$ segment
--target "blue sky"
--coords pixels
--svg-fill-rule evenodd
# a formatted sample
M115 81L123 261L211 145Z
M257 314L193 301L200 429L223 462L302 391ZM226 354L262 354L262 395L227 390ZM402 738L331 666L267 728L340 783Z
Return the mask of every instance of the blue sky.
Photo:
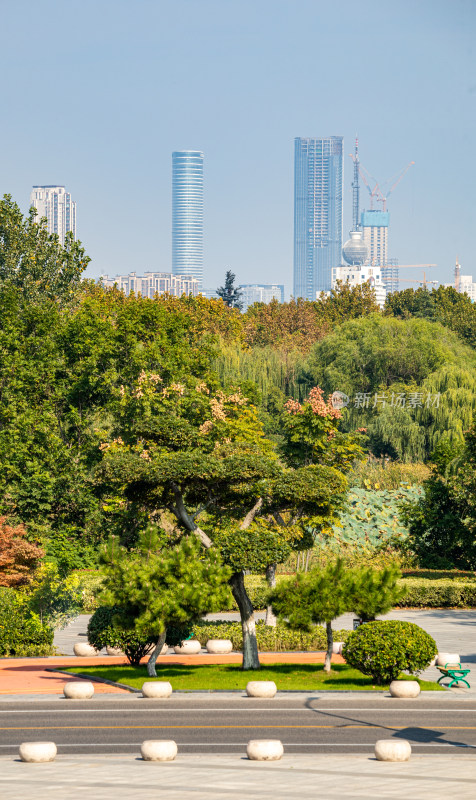
M293 137L341 135L345 136L345 236L351 225L351 151L355 134L359 134L361 163L383 183L412 160L416 162L388 200L391 219L389 254L407 264L430 262L439 264L432 276L444 282L452 280L455 257L459 256L464 272L476 275L474 237L475 201L476 4L473 0L323 1L319 0L43 0L1 0L0 57L3 61L0 193L10 192L26 213L32 184L64 183L78 203L78 234L92 259L88 274L171 269L171 152L176 149L199 149L205 152L205 286L221 284L225 268L232 268L241 283L278 281L291 290L293 238ZM362 187L361 199L367 206L367 194Z

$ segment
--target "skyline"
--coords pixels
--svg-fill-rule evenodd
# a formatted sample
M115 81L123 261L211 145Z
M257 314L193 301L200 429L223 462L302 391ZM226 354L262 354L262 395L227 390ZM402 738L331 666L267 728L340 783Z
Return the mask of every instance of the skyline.
M132 11L126 1L71 4L48 0L40 7L29 0L4 5L0 43L5 75L4 106L9 108L0 135L4 157L0 191L10 193L26 214L32 184L64 184L78 205L78 235L92 260L86 275L170 270L171 259L170 153L182 149L201 150L206 158L204 209L204 286L219 286L228 267L240 282L284 283L289 295L293 269L293 144L296 137L344 136L344 241L352 225L351 158L354 137L359 135L361 164L383 184L412 160L415 164L389 198L389 256L405 264L438 263L430 278L450 283L457 255L464 274L476 274L472 232L476 214L473 157L476 87L474 63L475 4L464 0L411 3L404 0L396 7L365 1L358 8L343 0L338 13L317 1L263 0L260 4L200 0L200 15L192 15L194 0L167 2L139 0ZM40 40L42 44L42 68L56 79L42 91L31 78L32 58ZM360 206L369 209L368 194L361 184ZM194 24L182 25L187 16Z

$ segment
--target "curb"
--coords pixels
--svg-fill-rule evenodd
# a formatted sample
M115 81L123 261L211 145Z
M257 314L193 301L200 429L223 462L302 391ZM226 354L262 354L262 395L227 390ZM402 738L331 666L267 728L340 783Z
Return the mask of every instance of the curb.
M67 672L64 670L47 667L46 666L45 671L59 673L74 678L79 678L108 685L126 690L132 693L137 693L141 694L141 690L130 687L130 686L99 677L91 677L90 675L83 673L77 673Z

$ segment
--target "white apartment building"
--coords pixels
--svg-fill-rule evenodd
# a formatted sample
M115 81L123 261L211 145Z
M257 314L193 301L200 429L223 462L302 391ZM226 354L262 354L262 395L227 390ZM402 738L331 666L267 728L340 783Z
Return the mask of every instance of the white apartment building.
M476 281L473 281L473 275L461 275L459 281L459 293L465 293L471 298L472 302L476 302Z
M335 289L337 282L347 283L352 287L368 282L375 292L376 297L376 301L381 308L384 306L386 297L386 289L382 279L381 268L377 266L351 265L344 265L332 268L332 288Z
M71 199L70 193L66 191L64 186L46 185L41 186L37 185L32 188L30 199L30 205L37 209L37 214L36 221L40 222L41 218L46 218L48 233L57 235L61 244L64 245L66 233L71 231L75 240L76 238L76 202Z
M246 285L241 285L239 289L241 293L242 311L244 312L252 305L257 302L268 304L274 299L281 303L284 303L284 285L271 284L267 285L257 284L250 284Z
M167 293L173 296L179 297L183 295L190 295L197 296L199 292L199 283L197 279L191 276L181 276L170 273L162 272L146 272L142 275L138 275L135 271L125 275L117 275L111 279L108 275L102 275L99 280L107 288L111 288L115 286L127 296L132 293L139 294L143 297L153 299L156 294L163 294Z

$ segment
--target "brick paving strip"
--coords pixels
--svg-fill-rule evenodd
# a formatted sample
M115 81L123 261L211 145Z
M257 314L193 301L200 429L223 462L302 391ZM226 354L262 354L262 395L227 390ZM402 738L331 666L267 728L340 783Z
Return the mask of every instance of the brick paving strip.
M40 658L8 658L0 659L0 695L31 694L62 694L66 676L48 670L75 666L79 674L85 666L99 666L128 665L126 657L105 656L91 657L78 657L56 656ZM169 655L160 656L160 664L195 665L241 663L242 653L234 653L218 656L203 653L189 656ZM280 663L309 663L319 664L324 662L325 652L315 652L269 653L260 653L261 664ZM126 689L100 682L95 682L95 693L129 693ZM333 663L344 663L342 656L334 655L332 659ZM144 658L141 663L145 664L148 658ZM93 676L86 679L94 681Z

